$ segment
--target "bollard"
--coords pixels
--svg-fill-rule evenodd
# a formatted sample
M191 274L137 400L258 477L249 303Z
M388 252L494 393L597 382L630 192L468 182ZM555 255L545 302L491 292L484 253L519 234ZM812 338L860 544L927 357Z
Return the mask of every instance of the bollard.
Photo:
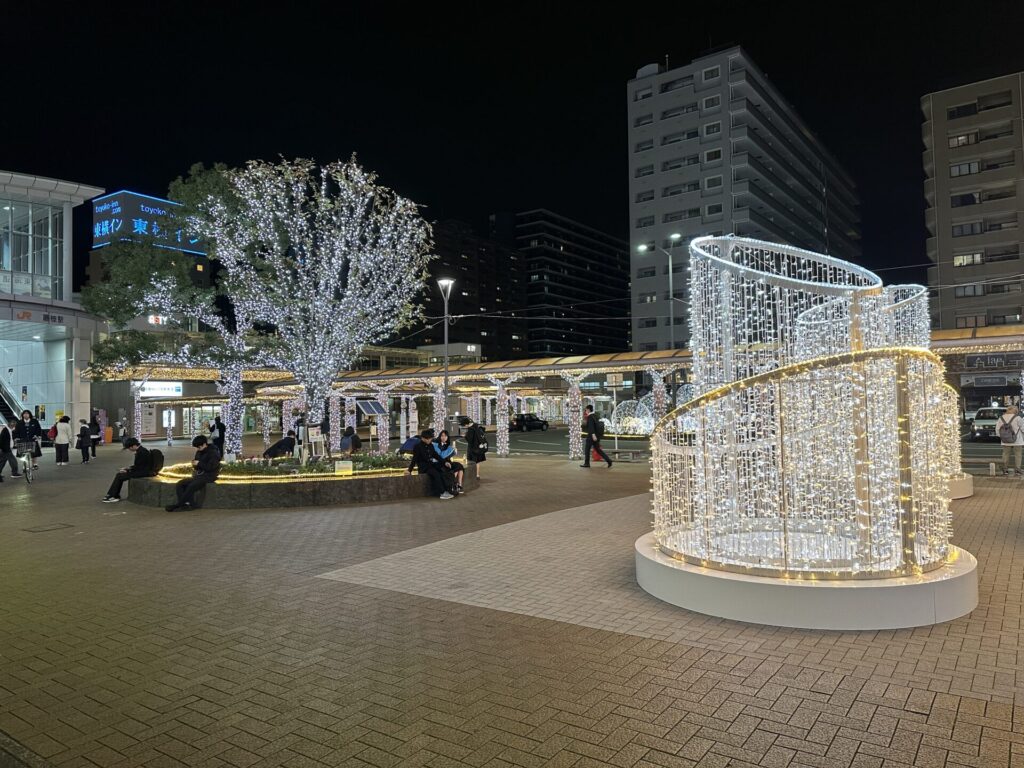
M995 462L990 462L989 467L989 472L990 476L995 476L996 472L996 466Z

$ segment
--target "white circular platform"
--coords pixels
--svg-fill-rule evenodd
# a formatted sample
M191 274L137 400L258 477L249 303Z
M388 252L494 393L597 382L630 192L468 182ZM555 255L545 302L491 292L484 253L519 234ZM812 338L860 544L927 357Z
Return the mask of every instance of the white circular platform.
M635 544L636 575L638 584L651 595L667 603L708 615L745 622L785 627L834 630L881 630L930 625L951 620L970 613L978 604L977 559L967 551L951 546L948 565L919 576L855 580L802 580L746 575L691 565L666 555L657 547L653 532L639 538Z
M974 493L973 475L962 473L952 477L949 482L950 496L952 500L956 500L971 497Z

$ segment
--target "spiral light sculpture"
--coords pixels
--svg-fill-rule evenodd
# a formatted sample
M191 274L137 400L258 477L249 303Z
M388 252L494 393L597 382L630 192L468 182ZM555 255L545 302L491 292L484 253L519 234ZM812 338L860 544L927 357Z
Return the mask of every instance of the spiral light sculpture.
M698 238L690 244L693 398L659 421L652 436L655 538L662 552L694 564L758 575L824 579L873 578L915 574L944 565L949 551L950 526L948 480L959 468L956 398L945 382L942 361L928 350L929 324L926 290L919 286L883 286L880 278L865 269L831 257L781 245L727 236Z

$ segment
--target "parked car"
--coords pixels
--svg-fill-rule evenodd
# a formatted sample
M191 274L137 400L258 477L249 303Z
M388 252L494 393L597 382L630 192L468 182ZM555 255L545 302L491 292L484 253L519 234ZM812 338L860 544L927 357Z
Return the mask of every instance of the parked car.
M549 426L549 422L540 418L535 414L529 412L525 414L519 414L510 420L509 429L516 431L532 431L538 429L544 431L548 430Z
M1005 410L1003 407L988 407L978 409L972 422L971 428L970 439L975 441L979 440L994 439L998 439L998 435L996 429L996 422L1001 417Z

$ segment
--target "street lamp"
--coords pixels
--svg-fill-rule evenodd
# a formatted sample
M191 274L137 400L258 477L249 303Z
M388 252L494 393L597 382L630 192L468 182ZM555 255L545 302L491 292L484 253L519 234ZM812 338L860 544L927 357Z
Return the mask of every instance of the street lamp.
M674 289L674 277L673 256L670 250L655 246L660 251L666 255L668 260L668 286L669 302L670 340L670 349L675 351L674 334L674 306L675 302ZM672 402L675 406L676 372L673 368L672 377ZM669 240L674 243L679 241L683 236L679 233L673 233L669 235ZM641 253L647 252L650 247L646 244L640 244L637 249Z
M455 281L450 278L438 278L437 283L443 298L444 308L444 384L443 388L444 404L444 420L441 424L442 429L447 429L447 414L449 379L449 356L448 352L449 334L449 325L451 321L449 314L449 297Z

